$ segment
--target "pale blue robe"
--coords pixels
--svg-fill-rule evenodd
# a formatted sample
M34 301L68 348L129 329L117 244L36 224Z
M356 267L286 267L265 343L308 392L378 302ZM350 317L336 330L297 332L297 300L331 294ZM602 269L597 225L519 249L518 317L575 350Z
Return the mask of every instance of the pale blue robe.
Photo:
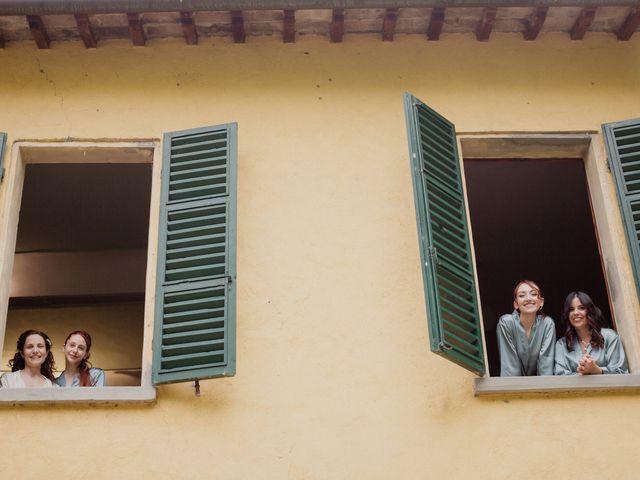
M91 380L92 386L101 387L105 386L105 375L103 370L98 368L90 368L89 373ZM55 379L55 383L59 386L63 387L67 386L64 371ZM70 387L80 387L80 375L75 375L71 384Z
M614 330L606 328L602 328L601 333L604 338L604 348L593 348L592 345L588 345L586 351L595 361L605 374L616 374L629 373L627 362L623 347L619 337ZM577 374L578 365L584 354L581 349L579 340L575 337L572 351L568 351L566 344L566 340L564 337L557 340L555 352L555 365L554 369L555 375L573 375Z
M555 325L554 320L547 316L537 315L531 329L529 338L520 320L518 311L501 316L497 325L497 336L500 359L501 376L524 376L553 375L554 367L554 351L556 340Z

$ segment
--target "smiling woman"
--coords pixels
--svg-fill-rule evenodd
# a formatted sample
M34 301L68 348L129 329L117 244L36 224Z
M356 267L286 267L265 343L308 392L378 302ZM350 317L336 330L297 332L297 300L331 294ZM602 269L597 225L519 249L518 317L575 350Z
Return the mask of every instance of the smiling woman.
M55 383L60 386L78 387L95 386L101 387L105 386L105 376L104 371L98 368L93 368L89 361L92 342L90 334L82 330L77 330L69 334L66 339L63 350L65 357L65 370L56 378Z
M544 304L544 299L540 287L534 282L530 280L523 280L518 283L514 290L514 313L503 315L500 319L497 326L497 337L500 356L500 362L501 376L520 376L553 375L555 334L555 324L551 318L542 314L541 310Z
M565 330L564 337L557 341L555 356L555 375L622 373L629 373L625 354L621 341L614 330L607 328L603 328L604 318L600 310L586 293L577 291L569 294L565 301L561 319Z
M20 335L17 342L17 350L13 359L9 361L12 371L3 375L0 379L1 387L10 388L49 387L54 386L52 382L54 379L53 373L54 361L53 355L51 351L52 343L49 337L43 332L32 330L27 330Z

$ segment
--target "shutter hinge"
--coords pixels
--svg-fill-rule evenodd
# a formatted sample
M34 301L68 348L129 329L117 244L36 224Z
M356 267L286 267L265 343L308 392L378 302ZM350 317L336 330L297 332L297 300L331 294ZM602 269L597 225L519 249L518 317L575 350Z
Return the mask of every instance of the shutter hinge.
M445 342L441 342L439 346L443 349L448 351L453 349L453 346Z
M436 247L432 246L431 245L428 249L427 256L428 254L429 259L432 259L433 263L437 263L437 251Z
M196 397L200 397L201 396L199 380L195 380L192 385L194 388Z

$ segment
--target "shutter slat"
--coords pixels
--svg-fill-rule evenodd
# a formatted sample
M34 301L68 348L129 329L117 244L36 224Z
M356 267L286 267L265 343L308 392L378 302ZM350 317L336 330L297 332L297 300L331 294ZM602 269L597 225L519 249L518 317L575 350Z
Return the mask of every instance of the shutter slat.
M184 163L195 161L201 159L209 159L213 160L218 159L226 159L227 150L226 145L218 145L209 143L195 148L176 148L172 149L172 162L171 171L182 167ZM204 146L209 147L214 147L212 148L201 148Z
M181 280L185 281L190 279L190 281L224 274L224 265L200 265L198 266L183 268L176 268L172 269L166 273L166 280L170 282Z
M455 305L444 301L441 306L443 315L446 318L456 319L450 322L457 329L462 331L461 335L467 337L469 341L474 341L476 337L477 332L474 324L472 315L467 316L468 312L463 312L461 313L459 309L455 308Z
M220 318L204 318L206 319L173 323L171 324L165 324L163 330L163 335L181 332L188 332L208 328L219 328L224 327L224 320Z
M172 189L169 195L169 201L190 200L195 200L203 197L219 195L224 195L226 191L226 184L219 185L210 185L193 187L176 189Z
M186 368L199 368L208 367L212 368L224 364L225 361L224 350L215 350L213 351L188 353L188 354L181 355L163 356L161 368L168 373L174 373L177 371L181 371Z
M223 252L224 254L226 244L224 242L216 244L207 244L181 248L172 248L168 250L167 255L167 259L173 259L191 256L211 254L214 253Z
M189 168L171 172L170 177L171 181L178 181L184 179L188 179L192 177L197 177L202 178L206 176L217 175L221 175L226 177L226 165L216 167L208 166L198 166L194 168Z
M197 236L188 236L175 238L167 241L168 248L172 251L178 251L184 248L194 247L211 244L224 244L226 236L224 232L220 234L202 235L197 235L197 229L193 234Z
M418 230L431 350L479 375L483 375L485 371L482 332L475 283L475 277L462 181L454 126L445 119L411 95L405 93L405 110L407 122L417 224Z
M204 319L208 320L212 320L224 314L226 308L222 307L220 308L204 308L206 309L195 308L187 311L165 312L164 316L165 322L169 324L180 323Z
M210 227L213 225L224 225L226 218L226 212L216 213L214 211L206 210L201 210L196 214L192 214L188 216L175 217L175 219L171 217L168 222L168 229L172 231L180 229L185 229L195 227Z
M202 255L184 256L173 259L167 259L166 266L167 264L167 270L177 270L188 269L191 267L200 267L224 265L226 254L224 253Z
M194 329L190 331L183 331L171 333L165 333L164 337L166 344L193 343L193 342L202 341L202 339L221 339L224 335L224 328L207 328L205 329Z
M211 168L216 169L226 167L228 158L225 156L219 157L213 156L213 152L195 156L191 154L187 157L187 154L183 155L186 157L179 163L175 163L171 168L171 175L179 174L186 170L192 170L200 168Z
M191 311L197 307L204 308L213 309L222 307L224 304L224 296L222 295L215 296L215 291L210 296L199 298L174 301L169 300L165 305L164 313L169 313L185 311Z
M219 237L221 232L225 231L225 224L211 224L201 227L185 228L169 231L168 234L170 241L175 241L183 239L187 240L195 238L210 238Z
M626 122L621 122L609 124L610 125L615 126L615 131L612 132L613 137L617 139L617 138L626 136L631 135L640 135L640 125L634 120Z
M172 157L181 153L187 152L208 150L212 147L217 148L226 148L226 142L224 138L213 136L200 136L198 137L187 137L182 141L176 141L171 148Z
M226 174L212 175L202 176L195 174L188 178L176 179L172 175L171 181L172 189L175 191L180 191L189 190L193 187L204 187L211 188L220 184L225 185L227 176Z
M474 358L483 351L475 344L457 335L453 332L451 328L447 328L445 332L444 339L447 343L457 348L458 352L462 353L472 358ZM446 320L445 320L447 327L451 327Z
M153 384L169 383L235 375L235 227L236 197L236 124L220 126L165 134L164 141L163 176L160 238L158 252L158 278L157 283L153 370Z
M173 360L202 353L208 354L212 352L218 353L220 350L224 351L224 340L215 339L213 340L209 340L171 344L165 341L163 347L163 356L168 359Z

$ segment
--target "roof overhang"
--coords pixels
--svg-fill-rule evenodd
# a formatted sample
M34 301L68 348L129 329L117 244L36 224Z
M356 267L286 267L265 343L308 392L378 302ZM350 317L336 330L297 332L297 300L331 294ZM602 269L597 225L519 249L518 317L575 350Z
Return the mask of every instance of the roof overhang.
M268 10L304 10L327 9L417 8L510 7L579 7L638 6L640 2L636 0L462 0L0 0L0 15L44 15L120 13L125 12L148 13L157 12L206 11Z

